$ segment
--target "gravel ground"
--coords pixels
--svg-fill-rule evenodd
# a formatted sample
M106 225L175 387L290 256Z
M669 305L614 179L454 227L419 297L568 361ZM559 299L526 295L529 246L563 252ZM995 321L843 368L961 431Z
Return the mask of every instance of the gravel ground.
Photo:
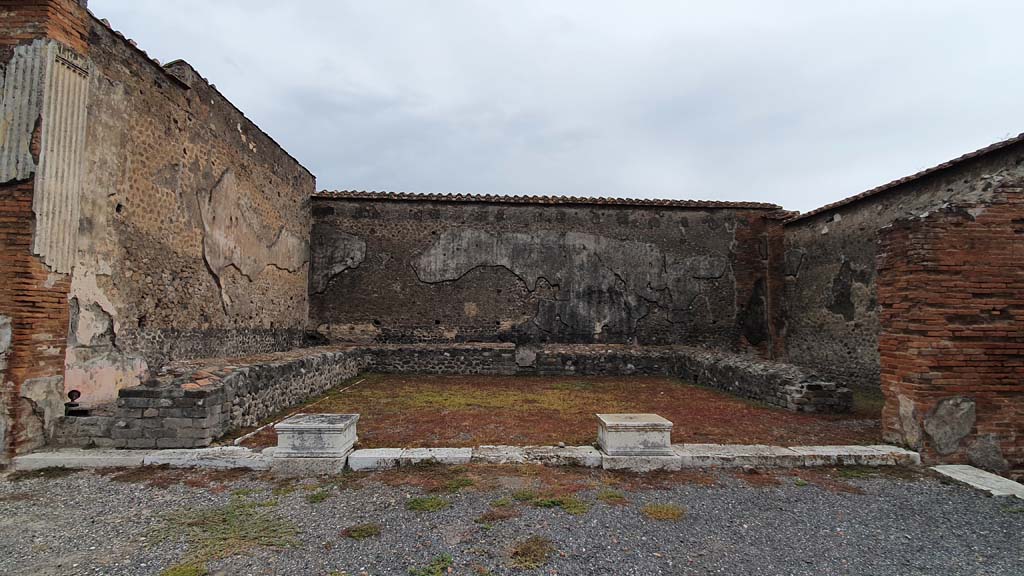
M407 511L408 499L426 494L419 486L385 484L377 474L346 476L343 481L307 480L290 486L250 472L211 477L198 472L162 471L158 478L119 478L109 472L80 472L62 477L0 480L0 574L156 574L197 557L197 547L188 543L179 529L167 531L168 521L182 510L207 511L235 502L264 503L256 508L298 531L294 545L282 548L254 548L206 563L210 574L408 575L449 554L452 568L423 574L573 574L606 575L703 574L945 574L1024 574L1024 500L991 498L967 488L943 482L925 473L871 476L809 482L794 476L760 476L768 486L755 486L728 472L709 473L713 486L681 481L655 487L618 486L629 502L613 506L596 498L607 475L576 495L591 506L587 512L574 516L559 508L543 508L514 501L509 507L521 516L485 525L473 522L497 501L538 480L494 472L494 486L477 485L441 495L451 506L436 512ZM529 536L541 536L553 543L554 553L540 569L511 568L510 549ZM647 504L677 504L686 511L677 521L654 521L641 512ZM358 541L339 534L342 529L361 523L379 524L381 535Z

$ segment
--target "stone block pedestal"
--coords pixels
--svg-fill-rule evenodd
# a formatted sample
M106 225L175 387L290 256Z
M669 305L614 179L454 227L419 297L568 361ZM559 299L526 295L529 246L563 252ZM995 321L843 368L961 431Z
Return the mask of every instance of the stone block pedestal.
M359 418L359 414L300 414L288 418L274 426L278 437L277 449L274 454L275 458L335 458L344 456L350 451L357 440L356 425Z
M596 414L599 423L598 442L603 452L610 456L674 456L671 441L672 422L655 414Z
M316 475L340 473L344 469L347 458L357 440L356 424L359 418L359 414L300 414L288 418L274 426L278 437L278 444L273 454L272 470L276 475L289 476Z

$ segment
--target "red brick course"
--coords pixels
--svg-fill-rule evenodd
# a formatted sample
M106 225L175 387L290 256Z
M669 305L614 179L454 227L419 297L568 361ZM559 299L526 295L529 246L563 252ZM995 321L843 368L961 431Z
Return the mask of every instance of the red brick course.
M0 51L41 38L48 38L56 40L82 54L88 53L88 40L87 13L77 0L0 0Z
M949 207L918 219L901 221L882 233L878 264L878 298L882 310L880 342L882 388L888 399L883 413L883 430L889 441L905 441L907 424L899 412L899 396L913 402L917 424L923 424L943 398L965 397L976 402L976 424L952 454L940 455L930 434L921 434L920 446L925 462L978 463L970 447L979 437L993 437L1014 474L1024 473L1024 265L1024 188L1003 188L991 204Z
M0 187L0 314L10 317L12 325L12 344L0 393L12 422L3 452L8 455L33 448L40 439L28 437L20 393L22 384L32 378L62 375L64 365L64 356L68 332L68 294L70 279L67 275L52 274L31 250L33 223L32 203L33 180Z

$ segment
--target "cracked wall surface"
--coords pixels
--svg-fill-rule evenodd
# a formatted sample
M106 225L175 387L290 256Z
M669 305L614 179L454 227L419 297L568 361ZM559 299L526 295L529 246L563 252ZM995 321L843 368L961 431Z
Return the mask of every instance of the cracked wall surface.
M67 389L80 389L84 406L111 401L119 388L134 385L170 360L245 354L281 350L302 344L307 316L309 196L314 189L314 178L183 61L160 68L101 23L92 20L90 54L93 64L86 136L85 182L78 233L78 252L70 289L72 332L66 357Z
M880 231L900 218L914 217L936 210L949 203L982 202L991 199L993 190L1001 182L1024 176L1024 144L1016 145L970 160L954 168L929 175L870 198L789 223L785 227L785 357L788 362L813 369L835 381L851 387L878 388L880 375L878 335L881 330L876 286L877 248Z
M758 299L757 279L765 276L767 255L763 251L764 210L642 207L459 204L439 202L314 199L314 230L312 243L311 324L334 341L387 342L510 341L525 344L539 342L701 343L731 349L751 347L743 331L768 339L766 309L751 310L751 302ZM762 317L745 325L744 321L759 313Z

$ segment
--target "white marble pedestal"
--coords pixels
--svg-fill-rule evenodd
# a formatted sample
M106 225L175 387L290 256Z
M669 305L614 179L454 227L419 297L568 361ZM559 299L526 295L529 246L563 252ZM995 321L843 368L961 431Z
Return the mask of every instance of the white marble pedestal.
M671 441L672 422L655 414L596 414L599 423L598 442L603 452L610 456L674 456Z

